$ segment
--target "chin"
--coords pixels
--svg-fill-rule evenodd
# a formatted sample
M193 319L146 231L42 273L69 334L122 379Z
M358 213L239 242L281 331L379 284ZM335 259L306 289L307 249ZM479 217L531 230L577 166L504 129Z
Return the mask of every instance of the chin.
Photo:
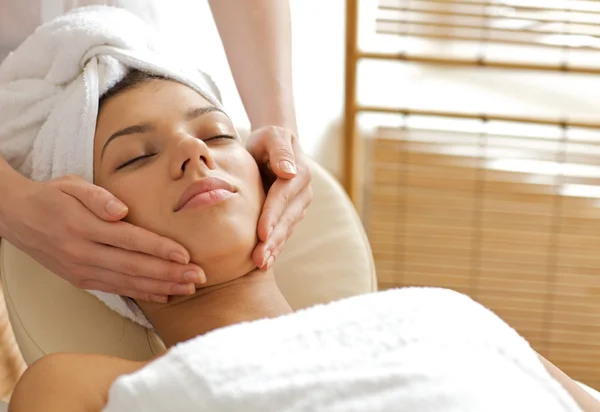
M258 240L256 233L256 219L249 223L241 224L240 217L231 215L229 219L219 222L218 230L203 230L199 228L193 232L197 234L187 241L181 243L187 248L191 255L191 260L205 271L207 278L206 286L224 283L246 275L256 267L252 260L252 254L257 244Z

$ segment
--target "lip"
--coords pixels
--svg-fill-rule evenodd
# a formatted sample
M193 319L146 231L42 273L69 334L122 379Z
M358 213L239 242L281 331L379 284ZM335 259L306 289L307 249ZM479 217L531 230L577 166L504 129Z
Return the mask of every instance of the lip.
M225 199L235 193L237 192L235 188L229 181L214 177L206 177L194 182L187 187L183 193L174 209L175 212L182 210L188 206L192 206L192 203L200 205L213 204Z

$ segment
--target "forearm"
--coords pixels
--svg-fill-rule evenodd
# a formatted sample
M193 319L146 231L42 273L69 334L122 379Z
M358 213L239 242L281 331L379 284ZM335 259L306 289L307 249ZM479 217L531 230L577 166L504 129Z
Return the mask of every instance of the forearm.
M550 362L540 355L538 355L544 366L552 377L563 386L584 412L596 412L600 411L600 402L593 397L567 375Z
M23 181L28 179L25 178L16 171L0 156L0 238L5 237L6 227L6 214L9 207L8 202L16 187L23 184Z
M291 20L288 0L209 0L212 12L221 37L232 73L253 130L269 125L284 127L297 134L297 129L292 84L291 43Z

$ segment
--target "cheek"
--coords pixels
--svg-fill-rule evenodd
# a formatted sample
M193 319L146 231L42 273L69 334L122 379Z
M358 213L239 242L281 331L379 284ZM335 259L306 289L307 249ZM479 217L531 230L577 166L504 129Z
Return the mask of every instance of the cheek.
M160 218L162 207L157 194L165 192L160 190L158 181L141 176L139 177L132 174L123 178L116 179L103 187L106 189L127 205L129 209L127 216L123 220L132 224L148 230L159 232L161 228L155 227L158 223L165 220Z
M227 164L223 168L226 172L237 179L240 185L261 207L264 202L265 196L264 190L260 173L257 165L254 159L246 149L240 146L237 150L233 151L228 155L224 157L224 162Z

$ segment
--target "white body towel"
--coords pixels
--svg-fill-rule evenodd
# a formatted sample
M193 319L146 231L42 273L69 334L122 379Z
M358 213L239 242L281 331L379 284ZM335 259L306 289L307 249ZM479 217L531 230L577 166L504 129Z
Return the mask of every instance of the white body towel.
M498 317L466 296L447 290L428 288L407 288L354 297L323 306L318 306L283 317L236 325L218 330L178 345L165 355L136 373L120 377L111 388L106 412L198 412L202 411L287 412L325 411L330 412L507 412L568 412L580 410L568 393L549 375L528 343Z
M193 88L215 106L221 107L218 90L209 77L190 64L184 57L172 55L160 41L154 29L137 16L123 9L101 6L95 6L74 10L41 26L0 64L0 153L12 167L33 180L44 181L70 174L79 175L88 181L93 182L93 144L100 96L121 79L131 67L177 80ZM93 291L93 293L114 310L147 327L151 326L142 313L133 306L126 305L120 296Z

